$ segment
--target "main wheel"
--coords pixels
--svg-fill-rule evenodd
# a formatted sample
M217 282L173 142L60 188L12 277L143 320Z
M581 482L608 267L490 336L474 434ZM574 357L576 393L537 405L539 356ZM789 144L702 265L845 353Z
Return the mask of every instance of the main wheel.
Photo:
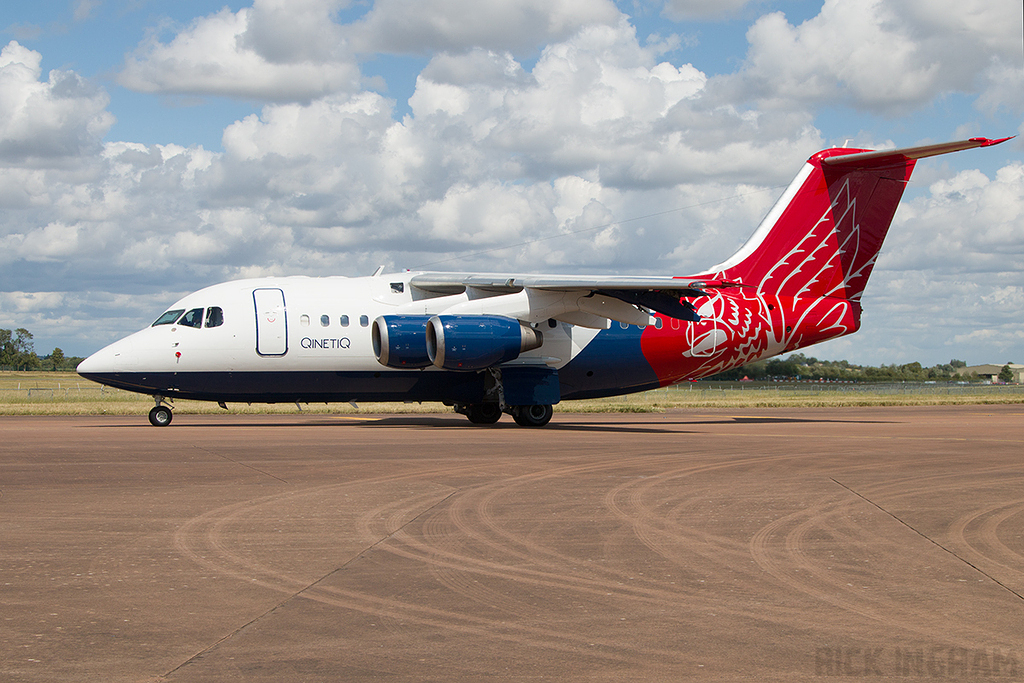
M553 415L553 407L550 405L529 405L527 406L517 406L512 409L512 414L515 421L519 426L534 427L541 427L546 425L551 419Z
M483 404L468 405L466 414L470 421L476 424L494 424L500 419L502 412L497 403L487 403Z
M497 403L477 403L474 405L469 405L466 410L466 417L475 425L492 425L502 419L502 410Z
M169 425L171 423L173 415L171 410L167 406L160 405L151 409L149 413L149 420L153 426L156 426L160 427Z

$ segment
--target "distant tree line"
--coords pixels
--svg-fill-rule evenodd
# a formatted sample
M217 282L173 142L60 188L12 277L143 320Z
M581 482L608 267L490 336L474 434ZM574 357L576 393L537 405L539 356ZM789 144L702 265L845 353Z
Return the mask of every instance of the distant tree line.
M33 336L25 327L14 330L0 328L0 369L9 370L29 370L60 371L74 370L84 358L65 356L64 352L57 346L49 355L39 357L34 349Z
M784 358L778 357L751 363L713 376L707 379L737 381L745 377L754 380L770 380L774 379L872 382L933 381L970 380L971 376L957 375L957 369L967 367L963 360L952 359L949 363L926 367L917 362L899 365L864 366L852 364L845 360L835 361L822 360L799 353L793 353Z

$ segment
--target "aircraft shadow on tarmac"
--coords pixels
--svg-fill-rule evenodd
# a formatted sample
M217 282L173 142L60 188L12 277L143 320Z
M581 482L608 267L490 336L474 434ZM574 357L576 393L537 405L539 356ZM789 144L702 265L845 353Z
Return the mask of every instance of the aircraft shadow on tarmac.
M312 428L337 428L341 427L374 429L389 428L437 428L459 430L509 430L521 433L533 433L540 434L552 431L569 431L623 433L676 434L685 432L679 429L653 427L648 424L625 422L607 423L560 423L552 422L540 429L523 428L510 421L487 425L473 425L460 416L430 416L399 415L384 417L367 416L363 417L342 416L330 417L318 416L313 419L272 419L264 421L231 421L229 417L226 421L187 423L188 417L178 419L169 430L193 427L209 429ZM115 429L134 428L149 430L153 428L147 423L127 424L120 423L90 426ZM685 422L667 424L690 424Z
M449 417L443 416L421 416L403 415L362 422L360 426L369 428L418 426L453 429L469 429L476 430L483 429L514 430L520 432L543 433L553 431L563 431L633 433L680 433L679 429L663 428L646 423L618 421L614 423L590 423L553 421L541 429L523 428L510 421L503 421L490 425L475 425L467 422L460 416Z
M699 421L692 421L688 424L722 424L728 422L744 424L791 424L806 423L810 424L827 423L852 424L894 424L898 421L888 420L856 420L844 419L840 420L823 418L803 418L772 416L729 416L718 419Z
M772 416L725 416L715 419L695 420L683 418L677 419L661 419L658 425L653 425L649 422L618 421L606 423L575 422L566 417L554 420L541 430L597 432L680 433L680 429L672 428L689 426L724 424L797 424L801 423L894 424L893 420L840 420L824 418L812 418ZM492 425L475 425L461 422L457 416L454 420L447 416L430 416L399 415L372 420L368 419L360 424L366 427L420 426L473 429L523 429L508 421L502 421Z
M402 427L417 427L471 430L513 430L527 432L566 431L623 433L674 434L696 431L685 427L733 424L818 424L822 423L851 424L895 424L893 420L841 420L809 417L757 416L726 416L696 420L685 417L659 419L657 425L647 421L616 420L611 422L591 422L573 421L571 414L558 417L543 428L537 429L519 427L509 419L490 425L475 425L456 415L422 415L407 414L388 416L317 415L307 418L296 416L274 416L264 421L232 420L229 416L222 421L197 423L190 425L183 419L178 420L172 429L198 425L204 428L250 428L319 427L336 428L342 425L370 429ZM112 428L134 427L152 429L148 424L118 424L102 425Z

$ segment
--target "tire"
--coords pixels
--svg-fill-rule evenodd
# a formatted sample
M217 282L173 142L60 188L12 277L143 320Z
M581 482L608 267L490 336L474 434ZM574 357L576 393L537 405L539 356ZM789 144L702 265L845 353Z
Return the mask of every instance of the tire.
M162 427L169 425L172 420L173 414L171 410L165 406L161 405L151 409L149 413L149 420L153 426Z
M487 403L483 404L476 404L467 406L466 414L470 421L475 424L494 424L500 419L502 412L497 403Z
M553 415L553 407L550 405L530 405L526 406L517 406L513 408L512 413L514 420L518 425L526 427L543 427L550 421Z

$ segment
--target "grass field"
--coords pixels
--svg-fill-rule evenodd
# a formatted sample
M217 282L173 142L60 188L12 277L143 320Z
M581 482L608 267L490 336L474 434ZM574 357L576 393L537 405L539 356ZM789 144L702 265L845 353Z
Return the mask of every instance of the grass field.
M555 407L557 412L658 412L675 408L732 407L828 407L1024 403L1024 386L1010 385L759 383L697 382L626 396L606 399L564 402ZM0 415L145 415L155 402L151 397L108 388L81 378L76 373L44 372L0 372ZM347 403L328 404L302 404L303 412L339 414L370 413L431 413L451 410L439 403L360 403L357 408ZM230 413L297 413L299 409L295 404L227 404ZM225 412L214 403L178 400L174 405L175 412L189 414Z

